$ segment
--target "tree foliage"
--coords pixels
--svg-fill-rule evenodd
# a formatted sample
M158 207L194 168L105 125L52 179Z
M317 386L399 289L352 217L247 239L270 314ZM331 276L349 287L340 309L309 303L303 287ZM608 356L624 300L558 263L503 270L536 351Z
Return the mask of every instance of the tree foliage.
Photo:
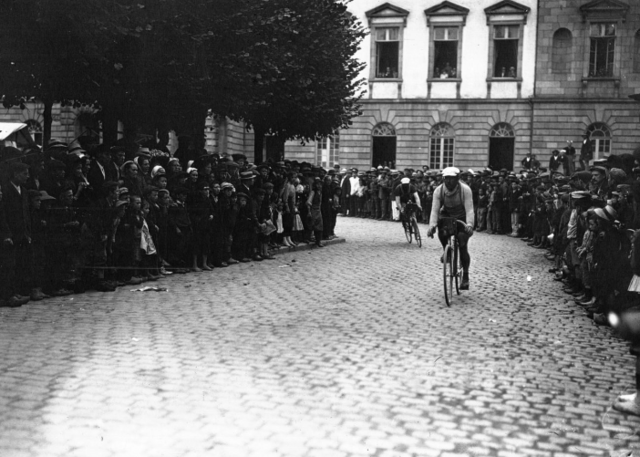
M19 105L25 98L36 97L44 101L95 105L101 109L103 121L120 119L127 125L146 131L174 129L182 133L201 132L207 110L244 122L259 132L275 134L284 139L312 139L348 126L351 118L359 114L359 89L362 84L357 77L363 65L352 58L366 32L349 12L344 0L122 0L115 2L100 0L3 0L0 4L0 87L5 105Z

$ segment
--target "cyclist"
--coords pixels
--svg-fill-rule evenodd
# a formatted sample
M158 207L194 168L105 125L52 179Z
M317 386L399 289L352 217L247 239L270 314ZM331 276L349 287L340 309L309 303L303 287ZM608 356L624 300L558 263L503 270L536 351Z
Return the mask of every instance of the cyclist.
M410 178L406 177L401 179L401 183L394 189L394 195L396 203L396 207L400 213L400 221L409 221L410 214L407 214L407 204L412 203L416 205L421 212L422 209L420 199L416 187L411 184Z
M472 192L469 186L460 181L460 169L453 167L443 169L442 175L445 181L433 191L433 203L428 234L432 238L441 217L449 217L457 219L465 223L464 231L459 231L457 235L461 262L463 270L463 276L460 288L464 290L469 290L469 276L470 256L468 250L468 240L473 233L474 221L474 210ZM442 230L438 229L438 236L444 249L447 243L447 237L442 236Z

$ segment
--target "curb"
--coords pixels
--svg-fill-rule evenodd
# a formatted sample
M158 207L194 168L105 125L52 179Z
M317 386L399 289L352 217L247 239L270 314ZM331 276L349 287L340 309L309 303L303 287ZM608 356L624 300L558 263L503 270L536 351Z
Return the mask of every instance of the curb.
M297 252L320 249L316 247L314 243L306 244L301 243L298 246L292 247L283 246L279 248L269 251L273 255L284 254L288 253ZM345 243L347 239L338 237L332 240L324 240L322 241L325 246L326 247L331 245Z

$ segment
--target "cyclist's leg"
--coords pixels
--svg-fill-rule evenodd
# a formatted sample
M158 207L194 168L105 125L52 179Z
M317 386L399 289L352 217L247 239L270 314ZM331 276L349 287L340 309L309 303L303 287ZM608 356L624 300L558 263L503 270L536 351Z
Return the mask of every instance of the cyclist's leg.
M464 232L460 232L457 236L461 263L464 273L467 278L470 264L470 255L468 251L468 241L470 236Z
M445 236L442 235L442 230L441 232L440 228L439 226L437 232L439 240L443 248L447 245L449 237Z

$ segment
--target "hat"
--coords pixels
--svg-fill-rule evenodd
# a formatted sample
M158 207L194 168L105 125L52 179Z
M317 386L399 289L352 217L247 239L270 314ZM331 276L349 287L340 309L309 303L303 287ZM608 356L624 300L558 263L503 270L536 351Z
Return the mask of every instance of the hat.
M445 177L456 177L460 174L460 170L458 168L454 167L446 167L442 172L442 176Z
M180 195L180 194L184 195L188 195L189 193L188 189L184 187L180 186L173 189L173 194L176 195Z
M272 189L274 188L274 184L270 182L267 182L263 184L263 189Z
M125 205L129 204L129 202L125 200L118 200L117 202L116 200L115 207L117 208L123 205Z
M401 179L401 184L409 184L411 182L410 178L406 177Z
M234 186L230 183L228 182L224 182L221 184L221 188L222 190L227 189L235 190Z
M612 179L617 183L621 183L625 180L626 180L627 176L626 172L624 170L617 168L611 168L609 171L609 175L610 179Z
M156 167L155 165L151 171L150 175L152 179L156 177L157 176L161 176L166 175L166 173L165 169L161 166L157 165Z
M40 198L42 201L49 200L56 200L53 196L49 195L46 191L43 190L39 192L40 196Z
M571 198L576 199L578 199L591 198L591 194L587 191L575 191L571 193Z
M248 200L249 198L247 194L243 192L238 192L237 195L238 198L242 197L247 199Z
M254 191L254 195L258 196L259 195L263 195L263 197L266 193L265 189L261 188L259 188Z
M594 214L598 217L608 222L612 222L616 220L617 216L617 213L614 208L609 205L608 205L603 208L597 208L594 210Z
M247 171L245 172L241 172L240 174L241 180L248 180L256 178L254 177L256 176L252 173L254 172Z
M600 172L606 176L608 176L608 171L606 168L606 167L599 165L595 165L590 168L591 171L596 171Z

